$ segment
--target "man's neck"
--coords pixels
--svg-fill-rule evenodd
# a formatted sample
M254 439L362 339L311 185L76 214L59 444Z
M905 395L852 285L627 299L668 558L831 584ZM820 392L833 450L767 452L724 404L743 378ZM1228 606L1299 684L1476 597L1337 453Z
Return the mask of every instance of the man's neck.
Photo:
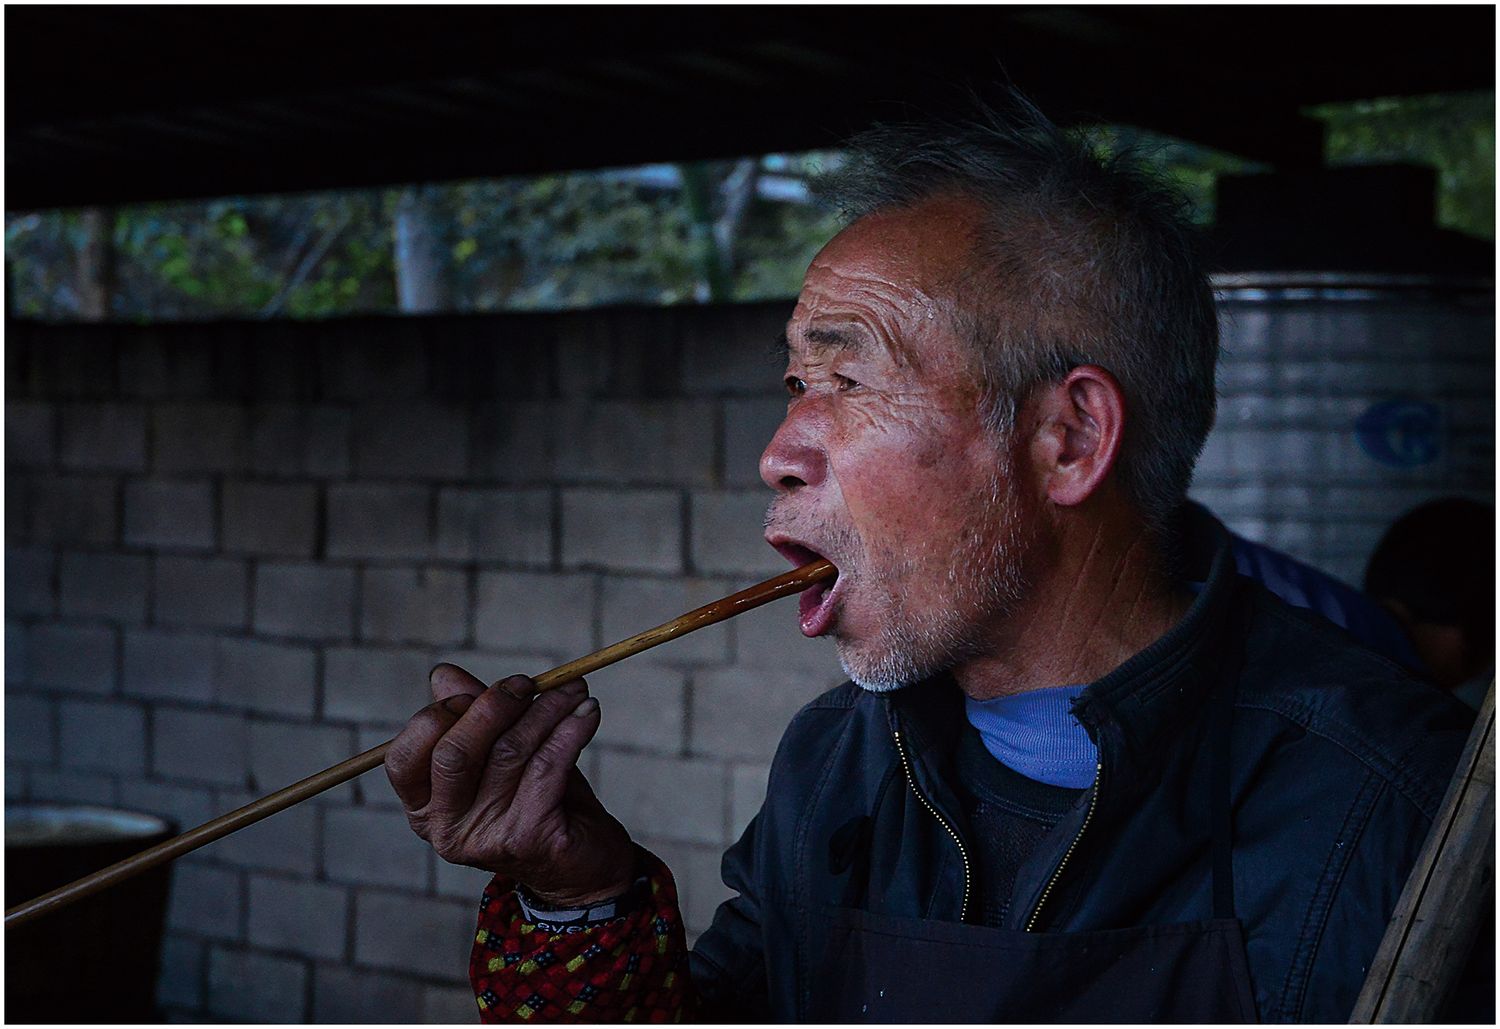
M1161 552L1144 528L1122 532L1115 526L1099 524L1082 537L1058 540L1051 566L1033 585L1023 606L1009 613L997 627L989 651L954 668L953 678L968 696L980 700L1052 686L1094 682L1175 627L1191 604L1191 596L1165 573Z

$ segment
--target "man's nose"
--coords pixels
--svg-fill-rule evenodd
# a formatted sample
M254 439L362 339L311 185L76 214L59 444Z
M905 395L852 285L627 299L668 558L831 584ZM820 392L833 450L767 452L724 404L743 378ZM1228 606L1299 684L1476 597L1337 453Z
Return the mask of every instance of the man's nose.
M762 480L774 490L789 492L806 485L816 485L822 481L826 466L826 457L822 448L808 430L808 426L791 414L781 424L761 456L759 468Z

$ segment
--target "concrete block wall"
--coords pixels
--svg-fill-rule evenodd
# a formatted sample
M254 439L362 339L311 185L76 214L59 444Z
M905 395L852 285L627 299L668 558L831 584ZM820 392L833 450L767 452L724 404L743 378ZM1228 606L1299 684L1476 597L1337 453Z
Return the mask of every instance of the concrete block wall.
M6 799L122 804L192 825L391 737L426 699L426 672L439 659L459 661L484 679L542 670L784 568L759 538L766 492L755 465L784 408L773 344L789 305L333 323L141 327L10 325L7 340ZM177 862L159 996L173 1020L468 1021L476 1014L463 979L482 873L441 863L411 834L379 771ZM1290 303L1276 316L1230 299L1221 421L1205 457L1198 493L1240 529L1348 576L1375 528L1429 493L1487 490L1493 474L1493 308L1366 309L1363 343ZM718 857L758 810L775 741L796 707L842 678L829 647L800 638L791 605L772 605L592 676L605 718L583 766L605 803L676 871L691 932L701 932L724 895ZM1350 422L1368 403L1414 390L1443 407L1450 446L1438 466L1397 470L1360 460Z
M125 327L12 325L7 342L6 785L9 800L107 803L163 814L188 827L389 738L427 698L426 674L436 660L457 660L485 679L549 668L786 568L759 539L765 501L755 461L783 406L774 348L785 306L706 311L615 311L575 315L300 325ZM488 875L443 864L410 830L379 770L183 859L176 865L159 997L172 1019L283 1021L473 1021L465 974L477 899ZM829 647L800 638L792 605L774 605L590 677L606 716L583 765L607 805L676 870L693 933L705 927L720 899L719 857L757 810L778 732L798 706L843 678Z

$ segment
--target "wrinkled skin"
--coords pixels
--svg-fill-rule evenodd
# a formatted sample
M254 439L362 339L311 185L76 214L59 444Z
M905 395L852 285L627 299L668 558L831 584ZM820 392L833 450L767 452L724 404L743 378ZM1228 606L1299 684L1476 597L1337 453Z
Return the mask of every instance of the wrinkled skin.
M434 703L416 714L393 742L384 766L414 831L448 861L501 873L527 885L535 896L559 909L582 906L623 893L633 879L634 859L629 834L603 807L576 765L580 752L598 730L601 712L580 679L537 696L527 676L511 676L486 689L484 684L453 664L439 664L429 677Z
M840 569L831 631L847 673L867 688L893 689L990 647L989 630L1024 590L1028 510L1006 443L981 417L978 380L968 344L956 332L946 285L963 271L957 261L967 256L972 209L958 200L865 218L837 237L814 259L788 327L787 416L762 456L761 477L779 494L767 516L767 539L774 546L793 542L831 559Z
M981 412L982 382L972 344L957 329L952 306L961 287L968 303L1001 303L969 266L980 208L961 198L941 198L865 217L837 236L814 260L788 327L788 414L761 458L762 479L779 493L767 516L767 540L796 564L815 551L839 565L839 581L802 631L832 636L851 678L870 689L890 689L944 670L974 699L1098 678L1166 632L1185 612L1191 598L1165 574L1161 551L1113 473L1122 446L1126 416L1124 392L1109 370L1085 363L1020 398L1014 426L1002 436L991 429Z

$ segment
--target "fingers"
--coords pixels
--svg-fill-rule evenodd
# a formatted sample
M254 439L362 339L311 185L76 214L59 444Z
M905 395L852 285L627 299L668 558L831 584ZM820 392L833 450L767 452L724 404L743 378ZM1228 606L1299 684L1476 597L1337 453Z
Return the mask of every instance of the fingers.
M503 680L475 697L463 713L432 747L430 761L431 790L429 802L431 816L460 818L473 804L480 778L484 772L497 738L501 738L530 707L525 699L532 691L533 685L527 677L517 675ZM445 703L462 702L456 697L451 697Z
M429 674L429 685L434 701L442 701L451 696L458 695L478 696L486 688L484 683L463 669L453 664L444 662L434 667Z
M449 665L435 670L431 677L437 701L416 714L387 752L387 770L414 830L447 861L486 868L527 883L539 893L571 903L615 895L628 881L635 863L628 833L600 804L576 765L581 751L599 730L600 712L581 678L537 695L534 681L517 675L475 694L476 679Z
M429 684L435 702L417 713L392 743L385 762L387 774L398 797L408 812L419 811L427 806L431 797L433 752L439 743L478 697L485 693L485 686L481 681L456 665L441 663L430 671ZM515 685L506 694L514 710L512 718L525 707L517 694L529 695L529 679L526 686Z
M392 742L385 759L386 772L394 790L406 811L416 811L426 806L430 797L431 758L435 745L458 720L473 700L464 695L455 695L439 701L417 712Z
M579 678L540 694L507 732L495 739L488 755L488 762L479 790L486 796L499 797L509 806L526 767L557 725L562 720L588 696L587 684Z
M575 774L582 780L576 764L584 748L596 733L601 723L600 708L597 700L590 697L578 702L561 718L554 722L545 738L541 740L526 765L511 805L519 812L530 812L540 815L560 806L570 787L570 781Z
M546 737L552 725L586 695L586 686L579 680L525 701L534 691L534 683L525 676L511 676L480 696L435 746L432 753L431 813L438 818L457 818L468 812L481 792L485 800L508 804L527 760Z

